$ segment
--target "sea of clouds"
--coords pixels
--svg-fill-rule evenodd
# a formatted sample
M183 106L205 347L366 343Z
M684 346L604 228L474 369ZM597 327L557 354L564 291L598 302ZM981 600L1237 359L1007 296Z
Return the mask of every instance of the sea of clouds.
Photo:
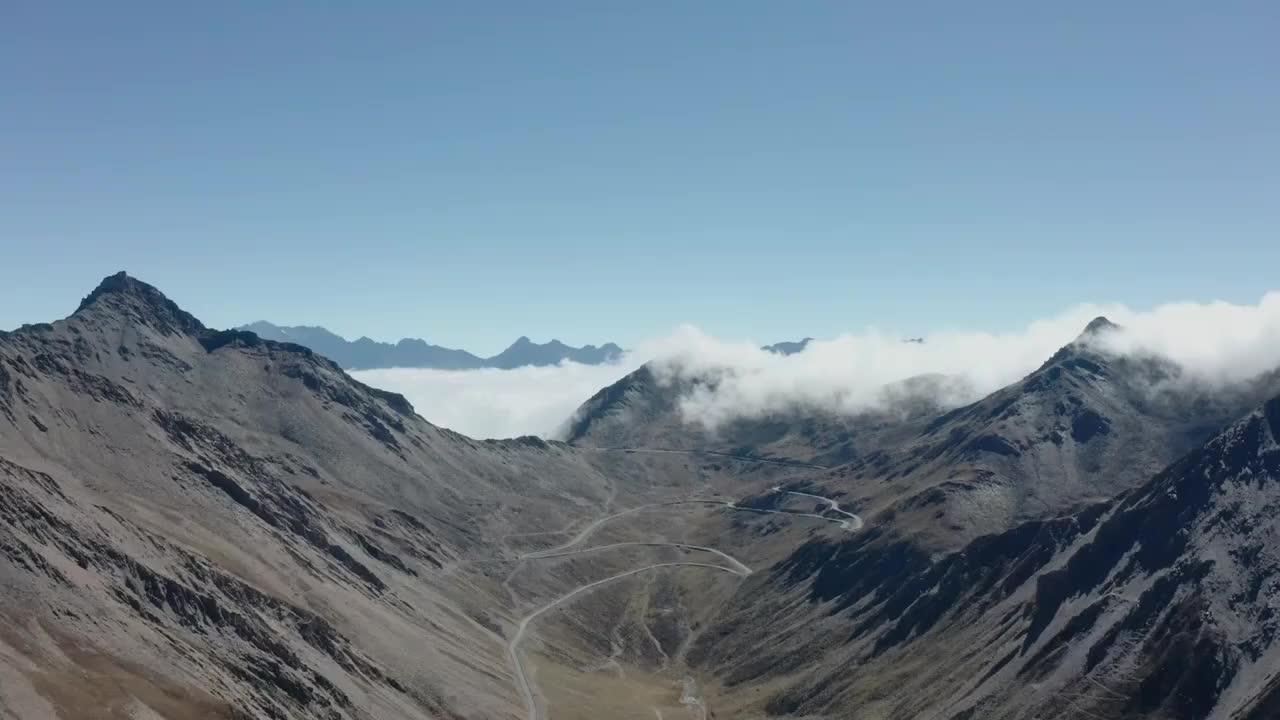
M640 365L628 360L624 362L595 365L566 362L555 366L518 368L514 369L441 370L399 368L353 371L352 375L364 383L403 394L413 405L417 413L433 423L478 438L499 438L526 435L552 436L580 404L600 389L616 381Z
M804 351L787 357L762 350L758 341L725 341L691 326L680 327L666 337L643 343L612 364L591 366L568 362L555 366L499 370L447 371L416 369L369 370L352 373L365 383L405 394L425 419L476 437L507 437L525 434L553 436L584 400L648 361L661 382L691 377L716 377L680 399L684 419L713 427L731 418L807 409L852 413L884 403L886 386L921 375L945 376L952 382L938 384L942 404L955 405L975 400L1026 375L1076 337L1093 318L1104 315L1121 328L1098 336L1098 348L1114 353L1158 355L1173 360L1197 381L1225 383L1243 380L1280 366L1280 293L1269 293L1254 305L1182 302L1139 311L1118 305L1080 305L1007 334L968 329L945 330L925 335L923 343L905 342L902 335L870 328L811 343Z

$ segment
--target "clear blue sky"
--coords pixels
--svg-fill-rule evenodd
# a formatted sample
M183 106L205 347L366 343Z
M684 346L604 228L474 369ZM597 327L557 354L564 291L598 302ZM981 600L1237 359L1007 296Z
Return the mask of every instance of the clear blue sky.
M868 2L369 2L69 3L9 0L0 11L0 328L65 316L101 277L122 268L153 283L209 324L221 327L263 318L286 324L322 324L347 336L412 337L492 352L520 334L575 342L634 342L688 321L722 336L776 340L876 325L912 334L945 327L1006 329L1080 301L1119 301L1141 306L1181 299L1252 301L1280 284L1280 8L1277 2L872 3Z

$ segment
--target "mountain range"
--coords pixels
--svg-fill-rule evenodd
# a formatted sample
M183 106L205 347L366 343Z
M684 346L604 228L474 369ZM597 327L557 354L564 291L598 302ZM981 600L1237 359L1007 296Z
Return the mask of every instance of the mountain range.
M716 374L671 380L647 365L586 400L566 427L565 442L527 438L480 442L426 422L403 397L361 384L315 349L242 330L211 330L145 283L121 273L105 279L68 318L0 334L0 718L105 718L572 720L606 717L980 720L1137 718L1265 720L1280 715L1280 371L1230 385L1203 383L1159 356L1109 354L1099 339L1118 329L1101 317L1026 377L970 404L949 408L936 400L951 378L929 375L892 386L877 409L843 416L798 408L707 429L680 414L683 393L714 386Z
M624 352L617 344L609 343L599 346L572 347L554 339L544 344L535 343L523 335L499 354L484 359L467 351L430 344L421 339L406 338L394 343L378 342L364 336L352 342L320 326L278 326L265 321L258 321L236 329L253 332L263 339L302 345L332 360L345 369L406 368L427 368L456 370L486 368L512 369L517 367L554 365L566 360L584 364L600 364L616 360Z

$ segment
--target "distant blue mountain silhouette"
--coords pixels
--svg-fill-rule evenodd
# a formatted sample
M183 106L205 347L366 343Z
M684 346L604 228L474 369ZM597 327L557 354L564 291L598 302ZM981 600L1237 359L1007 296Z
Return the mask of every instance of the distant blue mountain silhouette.
M553 365L567 359L582 364L600 364L617 358L623 351L617 344L609 343L599 346L589 345L579 348L566 345L556 339L541 345L523 336L499 354L484 359L466 351L429 344L422 339L406 338L394 343L377 342L364 336L352 342L320 326L278 326L266 321L259 321L237 328L250 331L265 339L302 345L325 356L347 369L364 369L398 367L445 369L511 368Z
M805 350L813 338L806 337L799 341L785 341L765 346L761 349L778 354L787 355L791 355L799 353Z

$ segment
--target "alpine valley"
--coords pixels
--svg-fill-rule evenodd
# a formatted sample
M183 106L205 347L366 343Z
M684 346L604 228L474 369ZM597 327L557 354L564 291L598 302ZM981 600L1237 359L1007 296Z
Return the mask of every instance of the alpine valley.
M924 376L887 388L883 407L846 415L799 408L707 429L682 415L680 398L718 378L660 373L646 365L584 401L560 439L475 440L426 422L403 397L359 383L315 347L247 329L211 330L151 286L121 272L105 279L68 318L0 334L0 718L297 720L878 719L988 720L1134 718L1265 720L1280 710L1280 371L1231 384L1196 383L1165 358L1110 354L1098 340L1118 329L1101 317L1024 379L959 408L936 401L947 378ZM803 353L805 343L784 343L775 353Z

